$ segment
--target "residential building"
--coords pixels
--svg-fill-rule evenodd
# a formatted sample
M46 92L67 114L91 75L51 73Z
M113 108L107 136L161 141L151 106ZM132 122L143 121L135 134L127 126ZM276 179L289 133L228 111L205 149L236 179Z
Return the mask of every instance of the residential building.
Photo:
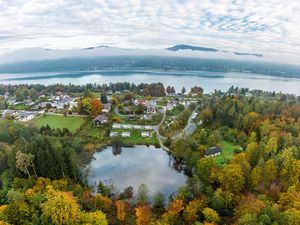
M105 103L107 104L103 104L102 107L102 113L107 114L108 114L111 109L111 103Z
M124 137L130 137L131 135L131 133L129 132L122 132L121 136Z
M205 151L205 157L215 157L221 154L221 150L222 152L221 148L217 147L211 147Z
M148 132L141 132L141 137L150 137L150 133Z
M102 125L108 123L108 117L105 115L100 115L96 117L93 121L93 126L97 127Z
M117 137L118 136L118 132L110 132L110 137Z
M112 127L114 129L120 129L122 127L121 124L113 124Z
M24 112L19 113L16 119L19 121L20 121L24 122L29 121L33 119L37 116L38 113L36 112L22 111Z

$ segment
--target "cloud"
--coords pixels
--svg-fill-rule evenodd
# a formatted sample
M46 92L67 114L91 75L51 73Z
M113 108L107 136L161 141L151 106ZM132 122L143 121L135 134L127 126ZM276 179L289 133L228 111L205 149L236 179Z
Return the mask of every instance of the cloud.
M227 50L261 53L280 60L280 57L297 62L300 57L300 4L299 0L289 0L288 2L280 0L178 0L155 0L149 1L143 0L89 0L85 1L75 0L0 0L0 53L17 48L30 47L65 48L74 48L105 44L117 47L144 48L164 48L174 44L179 44L183 43L217 48Z

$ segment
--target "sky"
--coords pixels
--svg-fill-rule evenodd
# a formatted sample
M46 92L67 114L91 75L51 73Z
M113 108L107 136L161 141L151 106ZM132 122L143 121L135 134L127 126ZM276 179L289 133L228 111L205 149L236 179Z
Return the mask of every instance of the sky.
M267 55L279 61L284 60L296 64L300 64L300 0L174 0L58 0L0 0L0 54L16 49L32 47L57 48L61 49L80 48L102 45L127 48L150 48L159 49L178 44L186 44L217 48L223 50L256 53Z

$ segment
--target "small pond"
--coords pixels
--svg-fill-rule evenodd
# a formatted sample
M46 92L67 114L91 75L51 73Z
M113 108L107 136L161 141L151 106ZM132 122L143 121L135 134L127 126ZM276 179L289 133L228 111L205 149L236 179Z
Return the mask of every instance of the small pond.
M131 186L134 188L134 192L136 195L139 185L145 184L149 187L150 196L157 192L162 192L167 197L176 192L178 188L185 185L186 177L183 173L178 171L180 167L169 154L161 149L150 146L135 146L133 147L122 147L121 150L117 150L112 147L107 147L103 151L94 153L94 158L90 163L88 180L90 185L94 185L99 183L100 180L110 184L113 183L117 192L122 192L124 188Z

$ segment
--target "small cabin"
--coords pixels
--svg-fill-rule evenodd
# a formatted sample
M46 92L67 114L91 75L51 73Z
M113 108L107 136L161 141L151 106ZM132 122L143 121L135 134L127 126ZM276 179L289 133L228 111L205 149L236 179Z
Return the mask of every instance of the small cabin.
M93 126L97 127L102 125L108 123L108 117L105 115L100 115L96 117L93 121Z
M215 157L221 154L221 150L222 152L221 148L217 147L212 147L208 148L205 152L205 157Z
M110 137L117 137L118 136L118 132L110 132Z
M141 137L147 138L150 137L150 133L148 132L141 132Z
M131 133L129 132L122 132L121 136L124 137L130 137L131 135Z

